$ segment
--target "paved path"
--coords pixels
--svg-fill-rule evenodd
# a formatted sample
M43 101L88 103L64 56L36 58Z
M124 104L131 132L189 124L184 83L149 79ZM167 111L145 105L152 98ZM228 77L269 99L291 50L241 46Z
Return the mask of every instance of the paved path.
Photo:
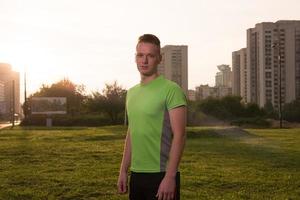
M2 129L8 127L12 125L11 123L0 123L0 129Z

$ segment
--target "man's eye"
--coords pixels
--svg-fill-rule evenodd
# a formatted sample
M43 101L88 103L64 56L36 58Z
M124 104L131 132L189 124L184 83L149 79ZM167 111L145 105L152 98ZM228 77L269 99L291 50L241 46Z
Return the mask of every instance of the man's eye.
M143 57L143 54L136 54L137 57Z

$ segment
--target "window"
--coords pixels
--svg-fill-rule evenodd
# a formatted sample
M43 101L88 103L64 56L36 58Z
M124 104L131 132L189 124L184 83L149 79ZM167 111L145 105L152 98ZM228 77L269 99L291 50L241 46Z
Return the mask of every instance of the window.
M266 77L267 78L271 78L271 72L267 72L265 73Z
M266 87L272 87L272 81L268 80L266 82Z

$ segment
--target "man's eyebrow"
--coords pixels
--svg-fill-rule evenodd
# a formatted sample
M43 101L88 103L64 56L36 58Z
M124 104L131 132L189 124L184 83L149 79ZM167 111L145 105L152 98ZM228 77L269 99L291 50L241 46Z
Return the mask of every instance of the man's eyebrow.
M153 53L147 53L137 52L136 55L156 55Z

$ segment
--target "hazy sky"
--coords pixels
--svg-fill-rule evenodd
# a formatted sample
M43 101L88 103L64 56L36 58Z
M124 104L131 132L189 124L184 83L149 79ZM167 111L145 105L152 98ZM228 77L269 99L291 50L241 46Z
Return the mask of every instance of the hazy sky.
M124 87L128 88L139 82L139 77L134 60L135 47L138 36L145 33L154 33L161 39L162 46L169 44L178 45L188 45L189 67L189 89L201 84L214 85L214 77L217 70L216 66L220 64L231 64L231 53L246 46L246 30L253 27L258 23L267 21L272 22L283 19L288 20L300 20L300 0L294 0L205 0L154 0L150 1L138 0L0 0L0 62L10 63L16 71L20 71L22 76L25 70L27 71L28 87L29 92L35 92L43 83L50 84L66 77L78 84L84 84L89 91L102 90L105 83L110 83L116 80Z

